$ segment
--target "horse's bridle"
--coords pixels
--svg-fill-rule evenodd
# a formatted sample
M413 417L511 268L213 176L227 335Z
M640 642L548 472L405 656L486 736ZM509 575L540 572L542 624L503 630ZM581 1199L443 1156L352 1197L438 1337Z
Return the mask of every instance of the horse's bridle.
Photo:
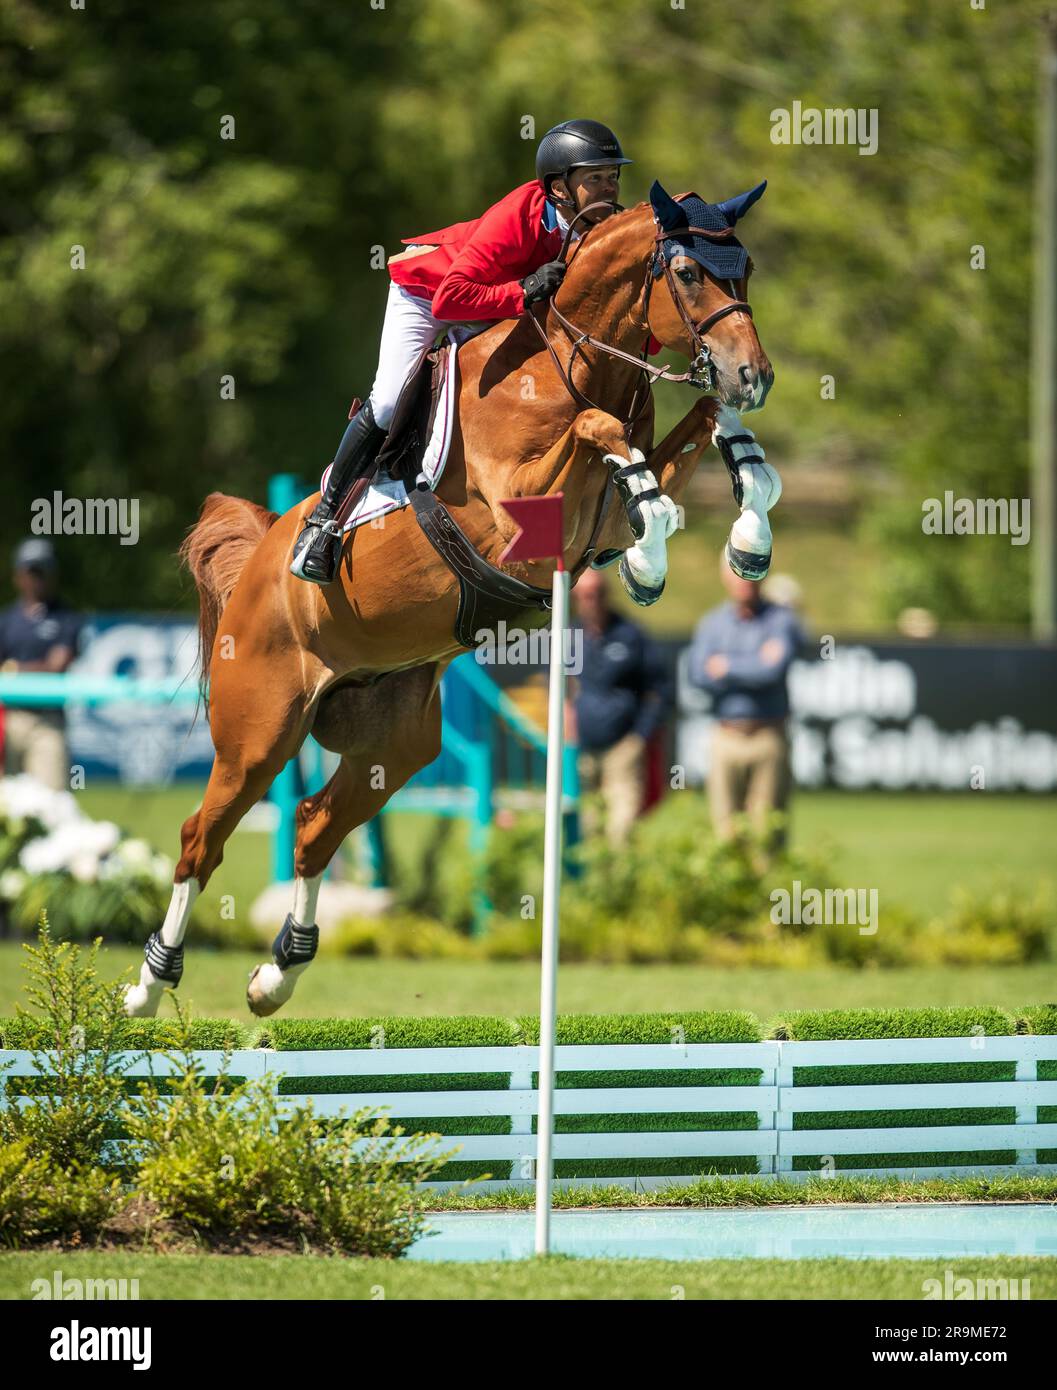
M659 260L673 302L687 330L695 354L688 372L677 377L668 376L668 380L685 380L703 390L711 390L714 385L714 376L711 360L711 352L705 340L708 333L718 322L735 312L743 312L752 318L752 308L748 302L733 298L698 323L691 319L676 284L670 261L664 254L663 244L673 238L659 226L655 239L655 249L649 264L644 295L644 317L647 313L651 288L656 275L656 265ZM689 227L678 235L701 235L713 240L722 240L733 236L734 228L728 228L718 232L696 227Z
M649 260L642 295L644 320L649 328L648 309L651 290L660 265L674 304L688 332L694 356L688 371L676 374L667 366L655 367L645 361L645 349L637 356L608 344L579 329L558 310L553 297L548 302L549 311L574 341L568 363L563 366L540 320L529 311L526 316L534 323L570 395L584 408L600 408L580 391L572 380L573 365L586 344L599 351L635 365L646 379L684 382L706 391L714 388L714 374L706 336L717 323L732 313L743 312L753 316L749 302L732 299L696 324L688 313L663 248L665 242L678 239L659 225L655 216L657 227L654 250ZM623 211L620 204L598 202L586 206L571 219L563 240L560 258L565 259L577 220L589 212L602 207ZM632 410L623 427L628 438L649 397L649 386L637 405L642 383L641 379L632 399ZM733 236L733 227L719 232L689 226L677 236L700 235L716 241ZM585 231L568 262L570 266L586 240Z

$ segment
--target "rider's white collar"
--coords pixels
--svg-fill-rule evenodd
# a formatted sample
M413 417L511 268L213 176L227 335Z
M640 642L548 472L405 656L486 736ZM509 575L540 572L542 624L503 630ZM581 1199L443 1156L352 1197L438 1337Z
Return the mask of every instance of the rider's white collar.
M566 235L569 229L569 222L563 215L560 209L556 209L556 214L558 227L563 237ZM575 240L579 239L580 231L574 228L572 239Z

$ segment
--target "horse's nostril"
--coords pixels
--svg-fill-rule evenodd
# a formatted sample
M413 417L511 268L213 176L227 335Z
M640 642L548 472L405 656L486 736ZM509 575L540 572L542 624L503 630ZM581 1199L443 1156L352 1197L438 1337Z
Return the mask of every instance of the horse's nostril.
M755 373L752 365L748 363L743 363L738 370L738 375L740 380L743 385L752 387Z

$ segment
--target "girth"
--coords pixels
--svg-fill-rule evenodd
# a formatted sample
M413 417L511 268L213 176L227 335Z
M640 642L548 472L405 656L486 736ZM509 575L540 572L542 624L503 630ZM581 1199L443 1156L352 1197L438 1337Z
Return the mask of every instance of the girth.
M421 529L442 560L459 580L459 600L454 629L456 638L465 648L476 648L504 621L508 626L538 627L551 606L551 590L531 585L499 569L484 558L461 529L445 505L430 488L426 479L420 474L414 486L408 488L408 496ZM591 537L583 555L571 572L573 583L592 560L613 485L610 475Z
M459 601L455 624L455 636L462 646L475 649L485 639L478 634L492 631L502 618L511 623L528 621L531 626L539 626L540 616L551 607L551 591L528 584L500 570L482 557L457 524L446 507L429 487L425 479L421 477L408 491L409 499L423 533L459 581Z

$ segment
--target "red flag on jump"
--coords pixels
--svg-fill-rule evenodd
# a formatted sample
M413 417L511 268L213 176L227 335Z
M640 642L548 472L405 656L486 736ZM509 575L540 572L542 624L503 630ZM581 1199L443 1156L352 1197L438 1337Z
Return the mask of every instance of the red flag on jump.
M541 558L561 558L563 551L563 526L562 515L563 493L559 492L552 495L511 499L500 503L521 529L516 534L499 557L500 563Z

